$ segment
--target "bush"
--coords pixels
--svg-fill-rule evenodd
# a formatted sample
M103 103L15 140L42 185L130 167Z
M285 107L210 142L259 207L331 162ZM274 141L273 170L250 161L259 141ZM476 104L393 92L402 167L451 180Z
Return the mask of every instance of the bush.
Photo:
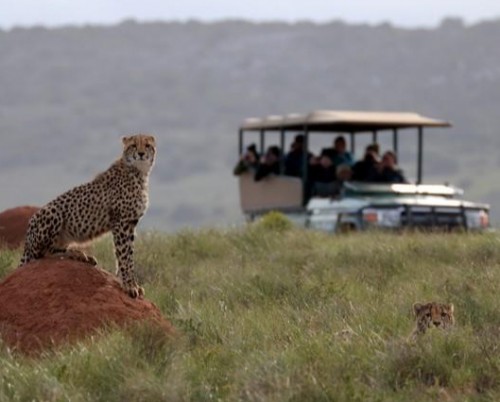
M267 213L256 221L256 226L260 229L276 232L284 232L291 229L293 226L293 224L283 213L275 211Z

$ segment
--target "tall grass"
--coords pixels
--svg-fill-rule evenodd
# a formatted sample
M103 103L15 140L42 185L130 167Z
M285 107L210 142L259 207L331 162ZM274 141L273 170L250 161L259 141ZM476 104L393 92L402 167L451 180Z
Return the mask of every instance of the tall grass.
M152 328L140 326L128 331L113 330L86 342L49 353L36 360L11 355L5 347L0 353L0 401L6 400L197 401L213 400L372 401L477 400L500 400L500 238L495 234L392 234L375 232L334 237L315 232L294 229L274 218L242 229L186 231L173 235L143 232L136 243L136 266L147 295L179 329L180 339L166 341ZM414 324L410 309L414 302L432 300L455 303L457 327L446 334L434 329L414 343L407 340ZM108 270L115 269L110 238L95 244L95 256ZM17 253L1 252L0 257L0 274L4 275L17 264Z

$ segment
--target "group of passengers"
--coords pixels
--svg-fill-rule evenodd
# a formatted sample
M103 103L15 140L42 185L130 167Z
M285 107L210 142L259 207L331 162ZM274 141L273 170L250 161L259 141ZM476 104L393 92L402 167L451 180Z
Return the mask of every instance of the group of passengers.
M334 196L339 195L346 181L356 181L376 183L407 183L403 173L397 166L397 155L392 151L386 151L381 158L378 144L372 144L367 146L362 160L355 162L351 153L347 151L346 142L344 136L339 136L334 139L333 147L323 149L318 157L307 151L307 181L311 195L324 196ZM264 155L260 156L254 144L250 145L240 159L234 170L235 176L248 171L253 172L256 182L271 174L278 174L283 173L288 176L301 177L304 167L304 136L299 134L294 139L289 151L284 157L279 147L274 145L269 147Z

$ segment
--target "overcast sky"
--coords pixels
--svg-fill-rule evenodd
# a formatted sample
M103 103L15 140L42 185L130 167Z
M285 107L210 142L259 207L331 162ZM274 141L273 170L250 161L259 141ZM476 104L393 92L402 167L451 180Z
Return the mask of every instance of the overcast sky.
M395 25L412 27L421 26L435 26L443 17L456 16L463 18L467 23L474 23L486 19L500 18L500 0L419 0L415 1L401 0L263 0L182 0L178 1L156 0L0 0L0 27L6 29L16 26L28 26L39 25L54 26L85 23L110 24L131 18L141 21L160 20L184 20L193 18L209 21L231 18L238 18L256 20L283 20L292 21L301 20L326 21L341 19L350 22L364 22L371 23L390 22Z

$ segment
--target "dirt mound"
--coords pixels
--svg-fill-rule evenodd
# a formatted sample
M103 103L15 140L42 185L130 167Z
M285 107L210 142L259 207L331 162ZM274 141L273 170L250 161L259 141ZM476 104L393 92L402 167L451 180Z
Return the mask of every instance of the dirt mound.
M39 210L39 207L29 206L22 206L6 210L0 214L0 247L16 248L23 244L28 225L29 220L33 214Z
M0 332L5 343L9 346L28 354L36 353L54 345L79 340L110 324L122 326L139 321L148 321L159 326L167 334L174 334L174 329L155 305L145 299L135 300L130 298L122 290L115 276L107 272L84 263L53 258L47 258L32 262L16 270L0 282Z

